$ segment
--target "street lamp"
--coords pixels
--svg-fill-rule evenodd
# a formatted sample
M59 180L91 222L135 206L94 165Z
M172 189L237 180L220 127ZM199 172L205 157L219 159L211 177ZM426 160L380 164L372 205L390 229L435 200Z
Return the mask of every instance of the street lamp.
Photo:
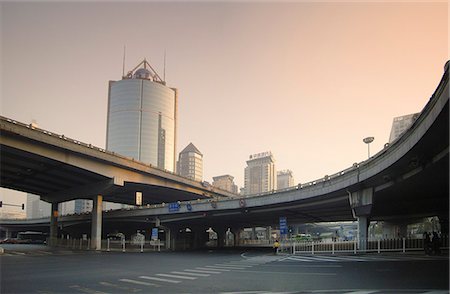
M370 158L370 142L371 144L374 140L374 137L367 137L363 139L363 142L367 144L368 146L368 158Z

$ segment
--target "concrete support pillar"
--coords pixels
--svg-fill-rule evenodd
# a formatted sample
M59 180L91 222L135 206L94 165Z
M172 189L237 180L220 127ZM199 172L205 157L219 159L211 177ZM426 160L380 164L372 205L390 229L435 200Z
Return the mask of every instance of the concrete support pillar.
M233 246L235 247L239 246L240 242L240 235L242 228L231 228L231 231L233 235Z
M218 248L222 248L224 246L225 236L225 228L221 227L217 227L213 229L217 234L217 246Z
M365 251L367 248L368 227L368 225L370 222L367 216L358 216L358 246L359 250Z
M11 238L11 231L7 229L5 233L5 235L6 233L5 238Z
M251 236L251 240L257 240L257 236L256 229L255 227L252 227Z
M57 220L58 214L58 203L56 202L52 202L51 205L51 211L50 224L50 228L49 243L48 245L52 246L56 246L57 239L58 235L58 224Z
M373 197L374 191L372 187L349 193L349 200L353 215L358 221L358 246L359 250L364 251L367 249L368 227L369 223L370 223L369 219L373 203Z
M97 196L93 198L92 218L91 227L91 249L97 250L101 250L102 232L102 199L103 199L102 195L97 195Z
M171 236L172 232L170 228L166 227L164 227L165 235L165 246L167 250L172 250Z

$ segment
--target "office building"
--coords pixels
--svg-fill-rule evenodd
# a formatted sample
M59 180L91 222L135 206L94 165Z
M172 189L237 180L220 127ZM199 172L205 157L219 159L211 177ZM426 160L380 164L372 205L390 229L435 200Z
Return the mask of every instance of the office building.
M203 173L203 154L191 143L183 149L180 153L177 165L177 173L182 176L189 178L196 181L202 181Z
M393 120L392 126L389 139L389 143L393 142L395 140L403 134L415 121L420 114L421 113L413 113L415 114L403 115L405 116L395 117Z
M223 190L231 192L231 193L238 194L238 187L234 182L234 177L233 177L230 175L221 175L223 176L219 176L213 177L213 182L212 184L213 186Z
M244 187L246 195L250 195L260 193L271 191L277 189L277 181L276 176L275 161L273 156L271 152L257 153L259 154L250 155L245 171Z
M28 219L41 218L50 216L51 212L51 204L40 200L40 196L28 193L26 197L26 205L25 203L26 217Z
M166 86L166 84L145 59L133 69L123 76L122 80L109 82L107 121L107 136L106 149L168 171L175 172L177 107L177 90Z
M282 170L284 171L279 171L277 174L277 189L283 189L295 186L294 181L293 174L291 170Z

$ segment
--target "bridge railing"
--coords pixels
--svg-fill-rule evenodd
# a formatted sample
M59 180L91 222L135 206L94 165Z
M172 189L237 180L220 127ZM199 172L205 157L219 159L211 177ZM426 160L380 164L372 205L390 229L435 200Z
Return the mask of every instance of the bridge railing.
M164 241L158 240L137 240L115 239L109 238L107 239L102 239L101 244L102 251L113 252L142 252L159 251L166 250L166 245ZM72 238L68 239L64 238L59 238L52 241L48 239L46 243L56 247L61 247L74 250L91 250L93 245L90 238L86 239L80 238Z

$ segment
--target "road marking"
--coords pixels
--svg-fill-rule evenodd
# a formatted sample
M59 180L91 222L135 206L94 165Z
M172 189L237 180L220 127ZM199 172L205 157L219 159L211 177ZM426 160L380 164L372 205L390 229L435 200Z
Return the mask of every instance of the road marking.
M50 255L54 254L52 252L44 251L36 251L34 252L45 254Z
M151 280L166 282L171 283L180 283L181 281L167 279L154 277L144 276L139 276L139 278Z
M155 274L158 276L168 277L175 278L190 280L194 280L198 278L197 277L183 276L179 275L163 274Z
M207 270L207 271L209 270L222 272L229 271L231 270L221 269L216 268L204 267L198 267L195 269L203 270Z
M306 272L291 272L273 271L262 271L244 270L238 270L237 272L253 273L264 274L275 274L294 275L308 275L327 276L335 276L338 274L334 273L324 273Z
M249 267L234 266L232 265L227 265L215 264L216 265L212 265L215 267L227 269L245 269Z
M150 286L154 286L158 287L161 286L153 283L150 283L139 281L128 279L119 279L119 281L124 282L136 284L141 285Z
M14 251L10 251L10 253L21 255L26 255L26 253Z
M193 276L206 277L210 276L210 274L194 273L184 272L172 271L171 273L175 274L188 275Z
M222 264L225 265L237 266L242 267L251 267L255 266L255 264L251 264L235 263L230 262L226 264Z
M377 290L373 291L373 290L366 291L362 290L363 291L358 291L343 293L344 294L366 294L375 293L379 291Z
M219 271L230 271L230 269L227 269L216 266L205 266L205 268L206 268Z
M215 274L220 274L223 272L212 271L208 269L200 270L186 269L183 271L190 272L202 273Z
M91 289L89 288L82 287L78 285L73 285L68 287L79 291L84 293L95 294L108 294L108 293Z
M215 266L224 267L229 268L227 267L234 268L249 268L253 266L240 265L232 264L215 264Z
M133 288L122 286L117 285L112 283L106 282L100 282L98 283L104 286L112 287L121 290L125 290L127 293L132 292L140 292L141 290L142 289L134 288Z

